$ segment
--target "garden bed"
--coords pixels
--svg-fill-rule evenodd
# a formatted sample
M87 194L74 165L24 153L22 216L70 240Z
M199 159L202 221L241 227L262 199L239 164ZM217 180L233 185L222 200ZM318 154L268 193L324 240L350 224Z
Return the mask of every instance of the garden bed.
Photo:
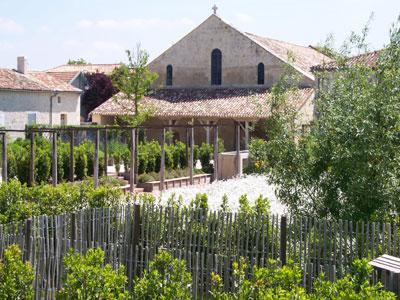
M164 184L164 190L174 188L190 186L190 178L191 177L187 176L186 177L182 177L170 179L165 179ZM159 191L160 189L160 181L148 181L150 182L138 183L137 186L139 188L143 188L144 192L148 192ZM211 174L199 174L193 176L193 185L207 184L210 183L211 179Z

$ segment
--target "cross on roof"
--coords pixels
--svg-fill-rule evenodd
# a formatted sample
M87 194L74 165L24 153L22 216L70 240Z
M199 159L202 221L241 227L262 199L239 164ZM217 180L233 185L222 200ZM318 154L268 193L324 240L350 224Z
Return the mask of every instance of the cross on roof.
M214 6L212 8L214 14L217 14L218 7L214 4Z

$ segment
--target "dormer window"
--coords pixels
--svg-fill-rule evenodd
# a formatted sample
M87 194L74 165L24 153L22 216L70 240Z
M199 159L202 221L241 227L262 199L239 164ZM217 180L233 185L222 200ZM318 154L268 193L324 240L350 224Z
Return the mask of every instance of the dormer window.
M168 65L166 69L166 86L172 86L173 84L173 69L172 65Z
M211 84L214 85L221 85L222 81L222 54L220 50L218 49L214 49L211 54Z
M264 65L263 63L259 63L258 66L257 70L258 74L258 85L264 85L265 81L265 70Z

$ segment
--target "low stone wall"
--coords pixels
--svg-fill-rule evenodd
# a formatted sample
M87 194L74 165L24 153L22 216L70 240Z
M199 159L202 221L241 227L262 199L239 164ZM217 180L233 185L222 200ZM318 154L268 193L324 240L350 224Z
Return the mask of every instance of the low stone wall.
M190 184L190 177L179 177L181 178L167 179L164 182L164 190L170 189L171 188L175 188L189 186ZM137 186L139 188L143 188L144 192L148 192L159 191L160 189L160 181L152 181L150 182L142 183L138 183ZM206 184L210 183L211 181L211 174L199 174L193 176L193 185Z

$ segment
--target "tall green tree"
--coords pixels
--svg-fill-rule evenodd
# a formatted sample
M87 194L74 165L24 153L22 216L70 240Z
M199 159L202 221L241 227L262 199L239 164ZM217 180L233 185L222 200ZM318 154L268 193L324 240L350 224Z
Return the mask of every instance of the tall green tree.
M114 70L111 76L112 81L115 88L121 92L115 96L114 99L127 113L119 118L123 123L133 126L136 126L144 122L151 114L151 109L147 108L145 109L140 106L140 102L144 96L148 93L153 82L157 79L158 75L155 73L150 71L148 67L149 54L138 45L136 51L131 53L130 49L126 51L128 60L128 63L122 63L119 68Z
M316 106L318 117L311 128L311 132L303 136L297 141L280 133L275 136L269 145L269 153L276 161L271 171L271 181L278 186L278 196L292 211L316 215L321 217L348 218L357 220L382 219L400 211L400 57L400 28L396 24L391 31L390 43L380 53L380 57L376 65L349 64L346 59L338 60L338 69L333 73L323 73L318 75L326 82L319 91ZM364 31L360 38L355 38L354 33L351 40L357 42L358 47L363 47Z

